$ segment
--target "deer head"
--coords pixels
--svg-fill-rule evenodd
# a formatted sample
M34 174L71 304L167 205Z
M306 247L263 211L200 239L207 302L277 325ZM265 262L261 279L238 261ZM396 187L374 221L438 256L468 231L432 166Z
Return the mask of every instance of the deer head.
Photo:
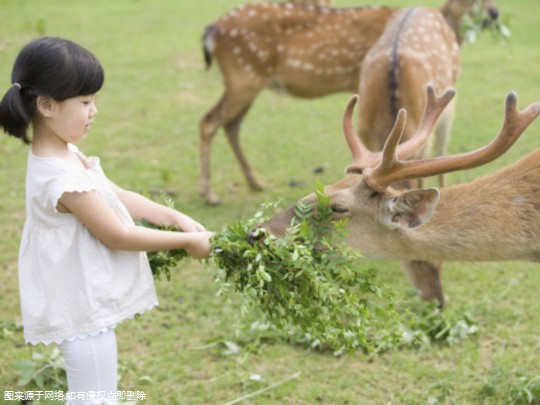
M401 180L425 177L458 170L468 169L488 163L506 152L540 113L540 103L532 104L522 112L517 109L517 95L510 92L506 99L505 116L501 130L491 143L474 151L457 155L414 161L403 161L425 143L439 115L456 93L450 88L438 97L429 85L427 91L427 105L420 125L414 137L399 145L399 141L406 121L406 110L401 110L382 152L370 152L358 139L352 128L351 117L357 97L353 97L345 110L343 128L353 159L345 178L325 188L325 192L330 195L330 203L336 219L347 219L349 233L347 242L368 257L410 260L496 260L508 259L540 260L538 241L540 237L540 190L528 198L515 194L527 189L516 184L497 190L498 201L489 200L489 205L501 211L498 218L490 218L494 212L487 214L476 208L488 203L482 200L487 191L481 187L493 187L494 180L485 180L451 187L440 191L434 188L410 190L399 192L391 188L390 184ZM540 149L500 174L501 179L510 176L514 181L540 182ZM286 232L294 216L294 206L281 212L260 226L278 237ZM509 200L519 200L527 200L520 209L535 214L535 218L514 213L512 218L503 218L506 213L501 207ZM496 230L496 224L489 225L489 221L511 224L516 230L515 244L507 233L509 229ZM302 199L315 205L316 199L312 194ZM470 195L463 205L460 199L461 195ZM453 216L458 211L469 215Z
M461 22L464 15L470 12L476 7L480 8L484 15L483 20L484 21L483 26L489 26L493 22L499 18L499 11L493 0L447 0L444 5L440 8L441 12L452 29L453 29L460 44L463 40L461 30Z

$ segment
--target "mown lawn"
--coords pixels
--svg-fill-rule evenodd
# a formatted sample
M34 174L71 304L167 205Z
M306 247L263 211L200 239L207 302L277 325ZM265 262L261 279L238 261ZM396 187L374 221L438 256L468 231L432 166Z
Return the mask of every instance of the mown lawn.
M262 202L281 198L284 207L313 189L316 177L326 184L339 179L351 158L341 135L341 114L350 95L342 94L305 102L265 91L257 100L243 125L243 145L266 188L262 193L249 192L223 135L219 134L214 145L214 186L224 203L216 208L205 205L198 195L198 120L222 94L221 79L216 68L205 72L200 45L202 27L242 1L202 0L197 2L165 0L134 0L79 2L65 1L0 0L0 89L8 89L11 67L18 50L29 40L42 34L68 37L90 48L101 60L106 70L106 84L99 97L99 114L89 136L80 147L89 155L98 154L109 177L120 185L139 191L162 189L174 191L177 207L215 229L253 214ZM265 392L243 402L255 404L363 404L368 403L421 404L510 403L520 398L527 404L527 389L540 402L540 303L537 299L540 282L538 263L445 263L444 282L449 307L471 311L478 323L478 336L455 345L391 351L374 358L358 353L335 357L329 353L320 353L273 338L237 340L234 325L238 308L217 297L212 272L205 264L190 260L177 269L171 282L157 281L161 307L135 320L128 321L117 328L121 372L120 391L145 391L147 404L222 404L266 388ZM450 152L462 152L485 144L495 135L502 121L504 97L509 90L518 92L520 108L540 99L540 56L538 19L540 8L538 0L501 0L497 3L513 34L507 43L485 36L463 48L456 116ZM20 321L17 279L17 250L24 217L24 176L27 148L4 135L0 139L0 224L0 268L2 280L0 287L0 386L3 391L23 390L12 361L50 354L53 347L27 347L17 326ZM448 176L451 182L463 182L502 167L540 146L540 123L534 123L507 155L481 168ZM411 288L397 262L370 262L400 296L410 296ZM421 4L411 0L378 0L371 2L402 6ZM339 6L359 4L353 0L334 1ZM422 5L440 5L439 1L427 0ZM314 175L314 168L324 168L323 173ZM46 389L58 389L52 383Z

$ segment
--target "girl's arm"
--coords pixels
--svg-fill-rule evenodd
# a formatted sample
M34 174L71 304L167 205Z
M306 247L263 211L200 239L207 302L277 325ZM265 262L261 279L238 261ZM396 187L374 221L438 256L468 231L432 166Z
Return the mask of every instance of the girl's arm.
M157 203L139 194L122 188L111 182L111 186L113 190L118 197L127 208L130 214L135 221L144 219L153 224L159 226L175 226L186 232L200 232L206 229L199 223L190 217L178 211Z
M111 249L135 251L151 251L175 249L185 249L187 253L196 258L207 258L211 253L210 238L213 233L204 231L198 232L173 232L156 230L134 225L124 225L109 206L105 202L99 193L94 191L80 193L76 192L64 193L60 199L57 209L61 212L72 213L83 223L96 238ZM157 210L154 217L147 220L159 219L161 210Z

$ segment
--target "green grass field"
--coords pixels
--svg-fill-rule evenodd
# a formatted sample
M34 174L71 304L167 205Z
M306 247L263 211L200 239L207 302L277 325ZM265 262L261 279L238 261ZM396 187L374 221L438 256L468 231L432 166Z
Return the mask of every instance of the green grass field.
M106 83L98 98L99 114L87 139L79 146L87 155L99 155L109 177L119 185L139 191L162 189L175 191L176 206L214 230L253 214L262 202L282 199L284 207L313 190L316 178L328 184L341 178L350 157L341 133L341 116L349 94L338 94L311 101L294 99L266 91L258 98L243 125L242 142L266 190L256 193L248 190L224 136L219 133L213 149L213 183L224 204L215 208L205 205L198 195L198 121L217 100L223 88L217 68L205 72L199 38L205 25L242 1L236 0L199 0L196 5L186 0L52 1L0 0L0 92L8 90L13 59L24 44L40 35L62 36L83 44L99 57L106 70ZM216 297L217 288L205 264L189 260L173 274L172 282L156 282L161 307L117 327L122 391L145 391L147 404L223 404L265 390L241 403L252 404L478 404L540 403L540 304L537 300L540 281L538 263L445 263L444 282L449 308L463 308L473 314L480 328L476 337L452 346L436 345L420 350L390 351L372 359L359 352L338 357L261 335L243 343L236 338L234 325L238 308ZM497 132L503 119L504 98L509 91L517 91L520 108L540 100L540 62L539 27L540 3L536 0L496 1L513 34L506 43L486 35L463 47L454 133L449 148L454 154L486 144ZM27 347L17 326L20 320L17 278L17 252L24 216L24 177L27 148L14 139L0 136L0 181L4 190L0 195L0 362L0 387L4 391L35 389L17 385L20 376L11 363L38 355L50 356L52 346ZM448 176L451 183L466 181L498 169L540 146L540 125L537 121L505 156L484 167ZM369 262L401 297L411 295L411 287L398 262ZM371 2L403 6L421 4L412 0L378 0ZM353 0L335 0L336 6L359 5ZM438 6L440 1L427 0L421 5ZM324 168L323 174L312 174L316 167ZM59 389L53 384L47 384L46 390Z

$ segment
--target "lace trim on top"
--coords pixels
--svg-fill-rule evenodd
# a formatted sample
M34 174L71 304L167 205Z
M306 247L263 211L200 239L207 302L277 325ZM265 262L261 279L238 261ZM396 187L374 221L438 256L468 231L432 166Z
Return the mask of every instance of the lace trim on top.
M77 335L70 337L62 339L48 340L40 340L36 341L32 340L26 340L26 343L34 345L43 344L48 345L52 343L60 344L66 341L72 342L77 339L81 339L82 340L88 337L93 337L113 329L119 324L126 320L131 319L138 315L142 314L150 310L159 305L157 302L151 304L147 307L142 310L137 312L130 316L113 324L100 329L96 331L84 334Z

